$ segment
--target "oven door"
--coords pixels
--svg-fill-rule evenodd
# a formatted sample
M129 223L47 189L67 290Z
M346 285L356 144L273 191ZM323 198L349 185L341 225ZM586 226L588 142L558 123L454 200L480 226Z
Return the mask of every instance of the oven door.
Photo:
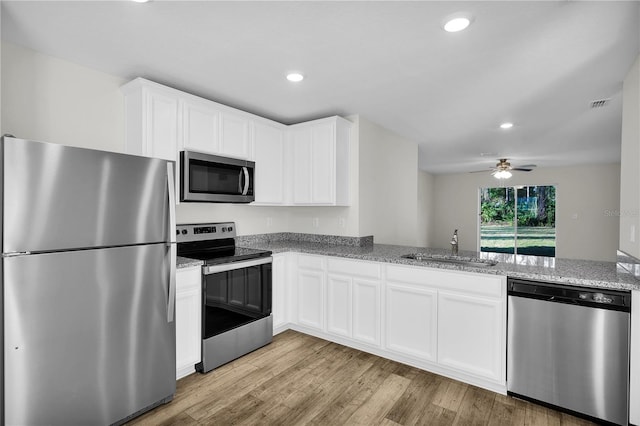
M268 317L271 313L272 301L272 257L265 257L246 261L229 263L204 267L203 316L203 339L207 339L262 318Z
M181 175L180 196L181 201L239 203L249 203L254 201L254 162L217 156L189 151L180 152Z

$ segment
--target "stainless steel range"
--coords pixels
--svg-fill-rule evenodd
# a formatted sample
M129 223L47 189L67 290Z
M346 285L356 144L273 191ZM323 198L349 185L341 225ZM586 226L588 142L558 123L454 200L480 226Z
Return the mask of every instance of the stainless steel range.
M204 261L202 271L202 362L195 367L197 371L204 373L265 345L272 341L273 330L271 310L272 304L272 253L268 251L239 248L235 246L235 222L224 223L177 225L177 255Z

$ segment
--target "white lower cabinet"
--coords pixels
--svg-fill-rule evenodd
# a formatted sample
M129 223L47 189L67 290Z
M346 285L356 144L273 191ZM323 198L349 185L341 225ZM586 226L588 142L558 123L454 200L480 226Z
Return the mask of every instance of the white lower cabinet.
M640 425L640 307L640 291L633 290L632 293L631 330L630 366L631 370L630 379L630 406L629 423L636 425Z
M349 338L355 341L379 347L380 342L381 302L381 266L377 263L330 258L327 261L327 332L339 336Z
M441 372L478 385L504 391L506 384L506 277L417 267L391 265L386 268L387 273L386 294L386 349L432 363Z
M201 361L201 297L202 292L201 283L201 267L196 267L178 269L176 273L176 312L175 316L176 330L176 374L177 380L196 371L194 366Z
M422 360L431 361L436 361L437 333L437 292L432 289L387 282L386 289L386 349Z
M450 292L440 291L438 295L438 364L466 372L492 380L499 381L504 377L505 352L503 342L503 320L504 304L501 299L493 299Z
M327 331L338 336L352 337L352 327L351 308L353 301L352 285L350 277L338 276L330 274L327 281Z
M506 277L348 259L330 256L289 253L280 253L273 256L273 304L274 334L290 329L310 334L501 393L506 393ZM638 314L636 332L640 327L640 314Z
M324 331L325 287L324 259L318 256L298 255L297 288L297 320L298 324L318 331Z
M285 253L273 255L272 274L272 310L274 335L279 333L287 329L289 323L290 301L289 281L288 277L289 271L288 263L289 256Z
M380 346L380 328L381 318L380 295L381 282L376 281L354 278L352 282L353 290L352 316L353 324L352 339L358 341L376 346Z

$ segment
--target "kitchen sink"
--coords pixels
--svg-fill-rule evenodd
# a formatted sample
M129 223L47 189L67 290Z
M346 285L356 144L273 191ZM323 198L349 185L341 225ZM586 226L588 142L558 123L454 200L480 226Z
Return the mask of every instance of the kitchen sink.
M498 262L493 260L476 258L459 256L440 255L420 253L412 253L400 256L403 258L428 262L437 262L455 264L466 266L482 267L495 266Z

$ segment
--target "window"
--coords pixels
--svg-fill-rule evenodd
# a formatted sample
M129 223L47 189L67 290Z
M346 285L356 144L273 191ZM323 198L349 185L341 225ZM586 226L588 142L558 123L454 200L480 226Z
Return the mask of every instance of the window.
M480 188L480 252L491 252L555 257L556 239L555 226L556 186L519 186L515 187Z

